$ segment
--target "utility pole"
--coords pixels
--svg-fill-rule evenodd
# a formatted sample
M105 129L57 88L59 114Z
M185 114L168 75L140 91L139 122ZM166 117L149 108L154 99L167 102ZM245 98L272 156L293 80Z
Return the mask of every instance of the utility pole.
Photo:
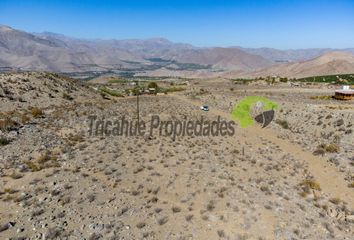
M139 110L139 95L140 93L139 80L137 82L137 125L139 126L140 115Z

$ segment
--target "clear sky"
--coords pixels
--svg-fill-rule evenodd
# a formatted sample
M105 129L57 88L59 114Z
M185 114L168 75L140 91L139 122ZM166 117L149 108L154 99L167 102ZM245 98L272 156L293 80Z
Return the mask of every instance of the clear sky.
M341 48L354 47L354 0L333 0L329 1L309 0L280 0L270 1L260 0L248 1L228 0L224 1L208 0L183 0L179 1L167 0L140 1L134 0L117 1L91 0L82 1L34 0L19 1L13 0L0 0L0 24L8 25L14 28L32 32L50 31L74 37L85 38L117 39L163 37L176 42L190 43L197 46L232 46L255 47L272 47L281 49L322 47Z

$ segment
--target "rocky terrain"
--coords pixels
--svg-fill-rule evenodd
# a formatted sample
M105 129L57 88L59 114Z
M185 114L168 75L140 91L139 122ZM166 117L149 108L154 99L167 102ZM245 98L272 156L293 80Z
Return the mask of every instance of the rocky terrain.
M276 113L276 118L266 130L256 126L244 129L236 126L234 136L187 136L174 138L157 134L140 136L89 136L89 116L114 120L124 117L130 120L137 120L135 97L113 98L107 99L79 82L51 73L10 73L0 75L0 134L0 239L351 239L354 234L354 224L353 119L354 115L353 102L338 102L318 97L330 95L333 90L326 87L314 89L284 86L271 86L261 87L236 84L227 80L191 81L186 91L162 96L140 96L140 118L148 123L152 115L158 114L162 120L204 119L215 120L219 115L222 119L230 120L230 113L235 103L243 97L250 95L265 96L282 106ZM210 106L210 112L204 112L198 108L202 103Z

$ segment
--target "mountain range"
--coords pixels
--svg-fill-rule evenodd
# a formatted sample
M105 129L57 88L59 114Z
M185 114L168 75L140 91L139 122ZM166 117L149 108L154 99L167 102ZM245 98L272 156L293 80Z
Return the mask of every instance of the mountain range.
M64 35L49 32L37 33L30 33L14 29L0 24L0 71L11 70L24 70L47 71L66 73L114 72L118 73L127 72L131 74L148 75L204 76L249 77L275 75L291 77L303 77L315 75L346 73L354 73L354 48L342 49L332 49L328 48L289 50L281 50L269 48L215 47L202 48L182 43L174 43L164 38L116 40L84 39L71 38Z

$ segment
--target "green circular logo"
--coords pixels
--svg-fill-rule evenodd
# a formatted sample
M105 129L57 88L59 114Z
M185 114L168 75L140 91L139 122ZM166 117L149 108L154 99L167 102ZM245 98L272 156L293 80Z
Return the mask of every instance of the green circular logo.
M266 127L273 120L274 116L274 109L278 109L278 104L272 101L267 98L258 96L247 96L240 101L235 105L231 114L233 119L239 121L241 127L244 128L254 124L256 120L256 122L261 123L262 127Z

